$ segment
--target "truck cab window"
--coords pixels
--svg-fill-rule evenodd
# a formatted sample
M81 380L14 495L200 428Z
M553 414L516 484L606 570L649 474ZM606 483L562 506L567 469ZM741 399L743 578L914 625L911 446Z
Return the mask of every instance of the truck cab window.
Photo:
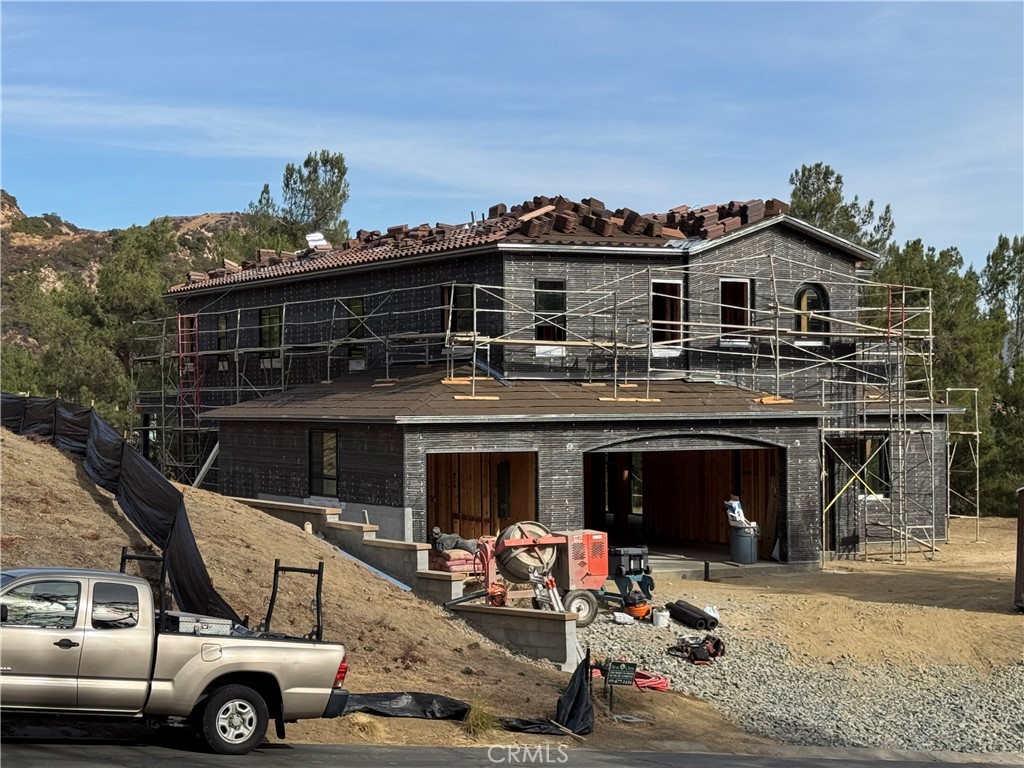
M5 627L18 626L66 629L74 627L79 603L80 585L77 581L43 581L23 584L12 589L3 597L3 602L7 609L7 619L4 623Z
M93 588L92 627L96 629L115 629L130 628L137 625L139 613L139 596L136 587L126 584L104 583L96 583Z

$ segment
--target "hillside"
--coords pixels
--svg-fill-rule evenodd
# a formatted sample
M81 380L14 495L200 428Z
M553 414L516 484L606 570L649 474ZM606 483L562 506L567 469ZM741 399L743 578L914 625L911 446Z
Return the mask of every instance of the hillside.
M53 213L29 216L20 207L16 197L0 189L0 235L3 247L3 256L0 273L5 278L16 272L41 271L51 279L63 280L66 273L93 284L100 264L110 255L113 239L117 230L100 231L83 229ZM240 213L203 213L190 216L170 216L160 217L169 223L177 238L179 250L175 257L181 261L176 270L183 274L188 268L188 261L195 257L210 256L209 248L217 235L237 224L241 217Z
M494 714L525 717L552 716L558 693L568 676L549 667L510 654L434 604L416 598L368 572L298 528L211 493L183 487L192 527L216 588L236 610L258 621L263 617L271 589L273 560L312 568L320 558L325 561L325 637L345 642L350 650L350 672L347 684L352 691L424 690L460 697ZM110 495L92 485L77 459L5 431L0 434L0 560L4 568L43 564L116 569L122 545L145 549L145 543L120 512ZM586 740L588 748L619 747L643 734L645 749L700 748L757 751L770 742L741 732L707 704L676 693L647 694L628 689L617 697L617 710L642 715L652 722L642 725L623 725L599 713L598 731ZM459 724L422 721L375 720L359 715L334 721L312 721L289 727L289 740L342 743L359 742L443 744L473 743ZM313 622L309 604L313 593L310 581L296 576L283 579L273 629L302 634L309 632ZM494 732L483 737L483 741L545 743L545 739Z

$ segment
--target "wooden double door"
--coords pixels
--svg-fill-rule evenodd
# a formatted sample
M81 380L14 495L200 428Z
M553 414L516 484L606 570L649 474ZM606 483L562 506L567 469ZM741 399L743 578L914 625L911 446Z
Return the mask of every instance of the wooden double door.
M537 458L534 452L492 452L488 453L436 453L427 455L427 531L436 526L444 533L457 533L464 538L474 539L484 535L495 535L513 522L537 519Z

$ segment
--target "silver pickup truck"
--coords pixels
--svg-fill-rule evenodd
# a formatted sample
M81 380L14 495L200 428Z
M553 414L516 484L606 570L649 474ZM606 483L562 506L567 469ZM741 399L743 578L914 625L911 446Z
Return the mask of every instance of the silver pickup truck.
M0 708L4 711L143 718L192 726L215 753L246 754L262 741L270 719L275 719L278 735L284 736L284 723L309 718L336 717L342 714L349 694L342 688L348 668L345 648L339 644L304 639L262 636L232 622L182 613L157 614L150 585L144 579L120 573L62 568L35 568L0 572Z

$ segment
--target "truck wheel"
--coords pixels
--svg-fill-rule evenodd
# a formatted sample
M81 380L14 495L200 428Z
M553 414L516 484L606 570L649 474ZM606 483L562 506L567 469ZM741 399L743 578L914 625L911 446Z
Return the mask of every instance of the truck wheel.
M577 627L588 627L595 619L599 608L597 599L592 592L585 590L573 590L566 593L563 599L563 604L567 612L578 614Z
M265 735L269 719L267 706L260 694L246 686L233 684L214 689L203 710L200 727L201 736L213 751L222 754L246 754L258 745Z

